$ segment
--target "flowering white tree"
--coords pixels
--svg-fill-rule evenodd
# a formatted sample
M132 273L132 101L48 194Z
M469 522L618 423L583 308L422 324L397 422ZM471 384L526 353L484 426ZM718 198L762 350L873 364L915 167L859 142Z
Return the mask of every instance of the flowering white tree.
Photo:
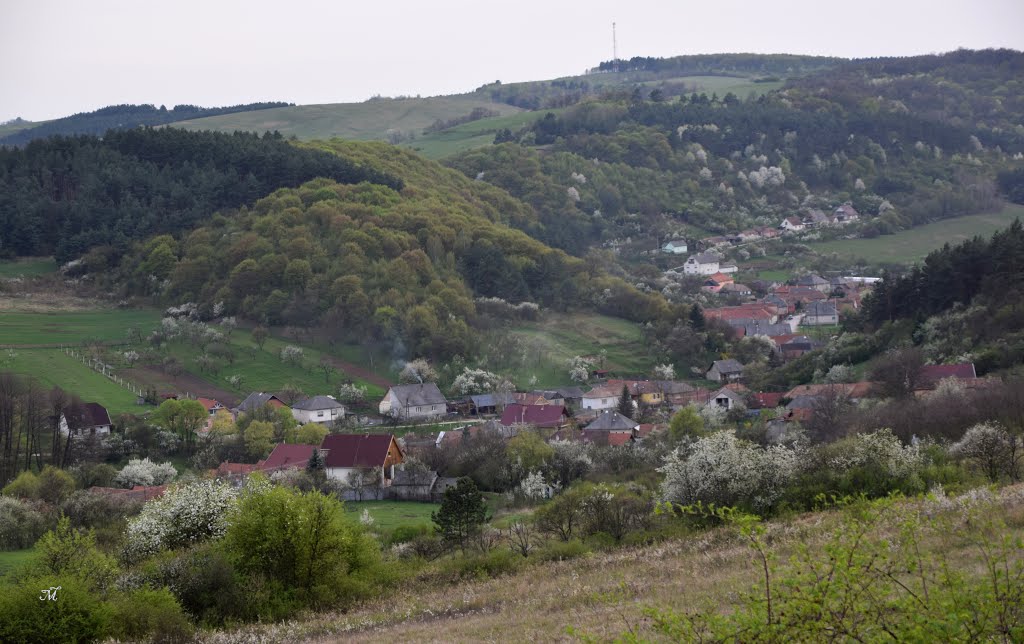
M338 400L343 403L348 404L358 404L365 401L367 389L365 386L360 386L353 383L344 383L338 386Z
M424 359L420 358L406 363L399 375L399 379L402 384L413 384L429 382L436 382L438 378L437 371Z
M527 475L521 482L518 490L518 494L526 499L535 500L539 500L547 497L549 488L545 481L543 476L538 470Z
M584 383L588 381L590 377L590 373L594 363L590 360L581 356L575 356L568 362L569 374L570 379L575 382Z
M594 464L585 443L578 441L554 440L549 445L555 450L549 463L549 468L554 478L554 483L562 487L566 487L574 481L581 479L592 469Z
M143 459L131 459L127 465L118 472L114 479L114 483L121 487L131 488L136 485L149 486L167 484L177 476L177 472L173 465L169 462L158 464L152 461L148 457Z
M280 350L280 358L282 362L296 365L301 364L304 356L304 350L298 346L288 345Z
M836 383L849 383L855 381L855 374L852 368L848 365L833 365L824 376L824 382L829 384Z
M464 366L462 374L456 377L452 385L451 389L453 393L461 395L468 395L494 391L497 387L500 381L500 377L493 373L480 369L472 369Z
M674 365L670 363L668 364L660 364L655 366L653 370L653 374L656 379L673 381L676 377Z
M875 466L893 477L904 477L915 473L923 463L923 456L917 444L904 446L891 429L884 428L875 432L858 434L853 437L851 447L847 454L832 459L831 465L836 469L845 470L854 467Z
M949 450L952 457L973 461L989 478L992 482L996 482L1004 473L1016 480L1019 476L1020 462L1024 453L1024 445L1019 437L1012 435L997 423L984 422L974 425L967 430L962 438L951 446Z
M708 437L699 439L688 450L676 449L666 460L666 464L658 470L666 474L662 486L662 495L665 500L686 505L700 502L705 504L730 505L744 504L759 512L768 509L778 500L799 470L800 448L780 446L764 447L736 438L731 431L719 431Z
M123 556L129 561L136 561L164 549L178 548L209 539L222 537L227 529L230 515L237 502L237 491L227 482L204 480L170 487L161 498L146 502L141 513L129 520L126 530L128 537Z

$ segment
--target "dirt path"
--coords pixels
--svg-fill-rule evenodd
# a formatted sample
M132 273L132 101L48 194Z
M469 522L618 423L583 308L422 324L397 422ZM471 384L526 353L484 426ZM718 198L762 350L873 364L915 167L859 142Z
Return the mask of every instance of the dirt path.
M230 408L236 405L241 401L237 394L216 386L198 377L186 372L176 376L166 374L157 367L148 365L134 367L125 371L125 375L132 381L157 387L158 396L166 393L187 394L195 396L215 399Z
M366 381L377 386L387 389L393 384L385 378L369 370L364 368L332 356L327 356L330 360L332 365L341 372Z

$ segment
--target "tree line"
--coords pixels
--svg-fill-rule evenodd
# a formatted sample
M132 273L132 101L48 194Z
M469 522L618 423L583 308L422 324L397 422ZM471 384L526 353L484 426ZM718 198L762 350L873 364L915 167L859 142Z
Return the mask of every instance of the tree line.
M277 133L267 134L192 132L175 129L141 128L108 132L101 138L93 136L57 137L32 142L23 149L0 148L0 253L10 255L55 255L60 263L75 259L99 244L112 248L117 255L126 251L131 242L156 233L182 233L220 209L250 204L280 187L296 186L315 177L325 177L344 183L375 182L400 190L403 182L389 174L360 167L340 155L292 146Z
M177 105L169 110L162 105L158 108L150 104L138 105L126 104L110 106L57 119L24 129L0 138L0 145L22 146L34 140L57 135L66 136L82 134L101 135L112 129L129 129L141 126L152 126L211 116L291 106L289 102L260 102L223 107L211 108L188 105Z

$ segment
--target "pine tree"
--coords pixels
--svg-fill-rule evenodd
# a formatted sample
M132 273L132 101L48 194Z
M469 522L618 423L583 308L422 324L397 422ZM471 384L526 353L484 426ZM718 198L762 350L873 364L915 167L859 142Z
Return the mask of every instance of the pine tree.
M483 526L489 519L486 503L483 496L471 478L461 477L455 486L446 490L441 506L438 511L431 515L444 543L449 546L458 545L464 552L468 542L482 532Z
M625 417L632 419L634 411L633 402L627 386L624 383L618 405L618 412Z

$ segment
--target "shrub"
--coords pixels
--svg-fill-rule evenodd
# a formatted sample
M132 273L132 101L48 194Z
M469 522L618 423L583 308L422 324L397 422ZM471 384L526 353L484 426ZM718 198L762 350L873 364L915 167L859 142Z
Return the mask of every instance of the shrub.
M19 497L25 499L35 499L39 498L40 482L36 474L27 470L22 472L10 483L2 489L2 494L11 497Z
M970 461L994 483L1005 475L1015 480L1019 478L1020 463L1024 455L1024 446L1020 437L1012 435L997 423L979 423L969 428L960 440L951 446L949 452L956 458Z
M72 492L75 488L75 482L73 477L69 473L50 465L46 465L38 476L39 490L39 498L53 504L58 504Z
M419 537L431 534L433 530L431 525L426 524L419 524L415 525L404 525L396 527L390 534L389 543L392 544L407 543Z
M42 536L36 544L36 557L31 566L42 575L54 575L60 577L73 577L81 580L93 588L102 590L111 585L119 571L116 563L113 558L99 550L96 545L95 535L91 531L87 532L72 528L68 517L62 517L55 528Z
M131 500L83 490L79 490L70 495L60 506L61 512L70 519L72 527L89 527L98 528L116 524L126 517L136 514L142 508L142 502L135 500Z
M155 590L145 588L129 593L118 594L111 602L110 636L134 641L148 639L162 642L186 642L192 640L193 629L191 623L172 593L165 588Z
M99 463L97 464L86 464L73 468L71 472L75 479L77 485L82 491L95 486L102 487L110 487L113 483L114 478L118 472L112 465L105 463ZM114 434L115 437L122 438L119 434Z
M481 579L492 578L513 573L521 568L525 560L507 548L497 548L484 553L459 554L445 561L444 570L455 580L476 578Z
M42 512L31 504L23 500L6 496L0 496L0 550L17 550L31 547L48 528L51 520Z
M59 642L88 642L102 639L106 635L111 619L110 607L83 581L72 577L47 575L24 578L20 583L0 586L0 642L34 643L45 644ZM55 601L40 600L41 589L58 588Z
M593 552L583 542L577 539L567 541L552 541L548 543L542 548L535 551L533 558L540 561L559 561L572 559L587 555Z
M249 583L236 573L235 568L219 543L203 543L188 549L162 553L146 562L139 570L135 585L148 584L154 587L166 587L173 593L180 605L200 623L209 626L220 626L232 620L247 620L255 618L258 614L253 607L253 599L249 592Z
M340 501L315 491L304 493L291 489L276 487L260 493L249 495L242 500L225 534L224 547L240 573L250 575L263 574L281 585L288 591L294 591L300 601L307 604L328 605L363 594L367 590L357 575L373 567L380 560L376 544L355 521L345 515ZM303 530L296 530L294 526L303 526Z

